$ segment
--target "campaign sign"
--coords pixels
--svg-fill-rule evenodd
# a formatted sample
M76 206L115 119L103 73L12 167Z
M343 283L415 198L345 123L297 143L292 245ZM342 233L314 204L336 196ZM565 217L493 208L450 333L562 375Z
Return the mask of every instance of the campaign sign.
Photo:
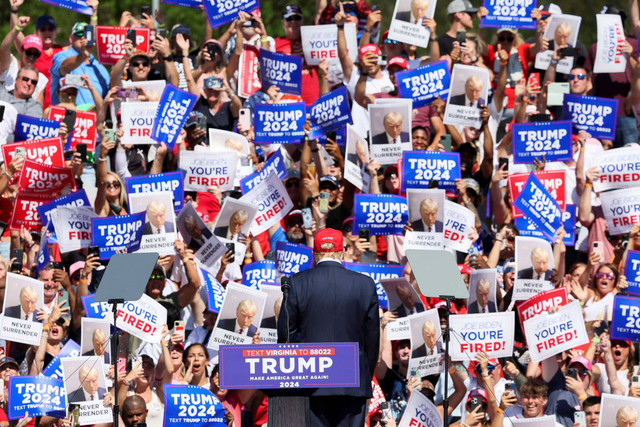
M255 236L268 229L273 225L285 217L294 206L282 182L275 174L271 174L263 181L239 199L242 202L259 207L251 226L250 232Z
M566 205L566 212L562 212L562 223L566 233L563 242L566 246L574 246L576 234L575 233L576 215L577 205ZM527 217L518 217L514 219L514 224L518 230L520 236L524 236L540 238L546 240L551 243L555 243L554 239L549 238L539 230L537 226Z
M85 0L39 0L44 3L48 4L69 10L79 13L87 15L93 15L93 8L87 5Z
M625 72L627 64L627 60L622 51L626 41L624 26L620 15L614 14L601 14L596 14L597 24L597 40L595 60L593 67L593 73L621 73Z
M631 296L627 296L615 295L614 300L613 315L610 335L612 339L623 340L640 341L640 298Z
M357 234L360 229L369 229L371 235L401 235L402 231L408 220L408 208L407 201L405 197L390 194L364 194L360 193L355 195L354 216L353 234Z
M624 188L636 187L640 185L640 148L636 145L608 150L598 155L598 161L597 165L600 170L600 178L593 182L593 190L598 193L606 190Z
M275 253L276 257L276 269L283 275L289 276L295 273L309 269L313 266L313 259L312 248L303 245L280 241L276 243L276 249Z
M437 407L422 393L411 393L408 400L406 408L399 422L398 427L420 427L424 426L435 427L443 427L443 422L442 418L439 414Z
M588 342L588 338L585 327L585 323L579 301L575 301L559 308L557 312L549 315L548 311L542 313L523 322L523 327L532 362L539 362L564 351L576 348Z
M512 127L512 139L514 159L514 163L534 163L534 159L541 160L544 155L547 162L552 161L567 161L572 160L572 134L571 121L554 121L550 122L515 123Z
M475 214L465 207L457 203L445 201L444 222L444 245L455 250L467 253L472 243L469 237L472 227L475 227Z
M124 46L128 30L133 29L136 33L136 50L141 50L146 53L149 52L150 44L150 32L149 28L139 27L124 27L100 25L96 27L96 40L97 58L100 63L104 65L114 65L119 59L123 57L126 52Z
M162 3L174 5L184 7L195 9L201 9L203 4L203 0L162 0Z
M531 173L522 191L518 197L513 203L527 217L550 239L555 237L558 230L562 225L562 212L557 202L536 177Z
M270 174L275 173L280 180L284 180L287 176L287 171L283 156L279 149L267 159L260 172L256 172L241 179L240 184L243 194L246 194L267 178Z
M67 141L65 145L65 150L76 149L78 144L87 144L87 152L95 152L97 135L96 128L96 118L97 116L95 112L91 112L76 110L76 117L74 123L73 129L70 129L71 136L70 141ZM58 106L51 106L48 114L48 118L59 122L63 121L66 109Z
M562 210L566 210L566 200L565 177L566 171L562 170L551 170L549 171L534 171L533 173L540 181L556 201ZM517 174L509 175L508 180L508 185L512 200L515 200L521 192L530 174L528 173ZM514 218L522 217L523 215L512 203L512 211Z
M407 189L413 188L420 189L428 188L431 181L438 181L438 188L448 190L455 190L455 180L461 178L460 159L459 153L451 153L436 151L404 151L402 154L402 166L400 170L401 191L405 193Z
M35 140L58 136L60 125L57 121L39 118L18 114L17 117L14 135L14 140L21 141L26 141Z
M330 62L339 63L337 44L337 27L334 23L324 25L308 25L300 27L301 38L303 51L306 65L315 66L319 65L321 61L325 59ZM344 33L347 44L347 50L348 54L354 63L357 62L358 48L358 41L356 23L348 23L344 25Z
M492 313L490 317L485 314L472 314L449 316L450 327L453 335L450 343L451 347L451 357L453 361L475 360L477 352L485 352L489 358L507 357L513 354L514 316L513 311L503 313Z
M183 209L184 201L184 184L182 171L176 171L165 173L146 175L134 176L126 178L125 183L128 196L132 194L165 192L169 191L173 193L174 205L174 210L176 213Z
M185 173L184 186L185 191L207 191L208 186L218 186L221 191L233 190L237 161L237 155L236 151L222 152L192 151L180 151L179 168Z
M38 276L42 270L51 262L51 256L50 256L48 244L40 244L36 258L37 264L36 271ZM47 229L49 226L49 222L46 227Z
M254 128L255 126L255 143L299 143L301 139L305 136L303 128L306 118L305 102L297 102L299 103L275 104L256 104L255 109Z
M102 319L113 319L112 310L112 306L107 302L95 302L95 294L91 294L82 297L82 301L83 307L85 311L85 317L89 318Z
M146 211L133 214L110 217L104 217L92 218L92 229L91 246L100 246L100 260L109 260L113 254L126 250L129 253L137 251L139 249L144 228Z
M628 250L624 272L627 282L628 286L625 292L635 295L640 295L640 251L634 250Z
M197 96L188 92L182 90L168 83L167 83L159 102L151 134L151 138L159 143L165 143L169 150L173 150L175 146L181 131L187 119L197 100Z
M292 344L222 345L219 350L220 374L220 387L226 389L244 389L248 387L257 387L261 389L282 388L316 388L339 387L359 387L358 342L341 342L339 343Z
M604 192L600 194L603 213L606 220L608 230L611 235L616 235L628 233L635 224L640 224L640 193L634 188L616 190Z
M191 424L206 427L226 427L225 416L226 409L215 395L209 389L198 386L186 384L166 384L163 386L164 394L164 426Z
M206 286L207 300L207 306L209 310L215 313L219 313L224 299L225 292L225 288L216 280L215 276L204 268L200 268L201 273L204 280L204 285Z
M122 144L143 144L150 145L155 143L151 138L151 134L155 121L156 113L159 103L157 102L123 102L121 105L121 115L124 133L122 140Z
M243 11L250 14L252 11L260 8L260 4L259 0L203 0L205 12L212 30L213 29L226 24L236 19L238 15L238 12Z
M243 46L243 51L240 57L238 68L238 95L244 98L248 98L262 87L258 71L259 63L259 53L260 51L258 47L245 43Z
M380 280L403 277L404 271L404 265L372 264L343 262L343 266L348 269L368 276L372 278L376 285L376 289L380 308L389 309L387 296Z
M303 57L298 55L288 55L283 53L273 52L261 48L260 53L260 67L262 87L268 88L272 86L277 86L281 92L296 95L301 95L302 89L302 73Z
M124 331L141 339L152 343L160 343L163 337L162 331L163 327L167 322L167 309L144 293L138 301L126 301L122 304L118 306L117 314L118 322L118 327Z
M54 230L52 215L56 208L62 206L70 206L79 207L84 206L91 207L91 204L84 189L81 189L77 191L63 196L41 205L37 207L37 211L41 219L43 224L48 224L48 231L53 232Z
M310 118L311 128L309 134L309 139L315 139L332 131L335 131L353 123L348 101L348 95L346 85L321 96L315 101L311 108Z
M71 168L51 166L25 159L19 178L18 185L21 191L32 193L36 193L55 194L64 191L62 190L72 191L76 189L76 182L73 172Z
M267 260L258 261L245 265L243 269L242 284L250 287L259 291L261 285L268 282L277 282L279 275L275 261Z
M42 376L11 376L9 379L8 390L9 401L8 408L8 417L12 420L23 418L28 412L28 416L32 417L49 415L58 418L64 418L66 415L66 397L65 388L63 380L44 377Z
M438 97L444 100L448 98L451 80L447 60L443 60L413 69L406 70L395 74L395 79L397 83L400 97L413 100L413 108L429 105Z
M483 17L481 21L480 27L497 28L503 27L535 30L537 23L531 16L532 11L536 8L537 0L521 0L517 1L509 0L484 0L483 5L489 12L488 15Z
M589 96L584 96L573 94L564 94L563 115L566 119L571 119L575 133L581 129L591 134L593 138L597 138L611 140L615 139L619 104L619 100L612 98L604 98Z
M34 231L39 232L43 224L37 210L38 207L52 200L52 197L48 197L44 195L18 193L15 199L11 218L10 227L11 230L20 230L23 226L29 231Z
M60 137L59 136L31 141L24 141L2 144L2 152L4 161L8 164L13 160L13 156L17 147L24 147L26 151L25 159L35 161L43 164L60 167L64 167L64 154Z
M89 247L91 242L91 219L98 216L92 207L82 207L62 206L57 208L55 213L52 217L54 225L59 241L60 252L65 253Z
M47 365L42 372L42 375L55 379L63 380L64 376L62 370L62 366L60 360L65 357L77 357L81 356L80 347L74 340L70 339L63 347L53 359Z
M521 328L523 329L523 323L527 320L547 311L552 307L559 307L568 304L568 295L566 287L561 287L536 294L517 306L517 312L519 317Z

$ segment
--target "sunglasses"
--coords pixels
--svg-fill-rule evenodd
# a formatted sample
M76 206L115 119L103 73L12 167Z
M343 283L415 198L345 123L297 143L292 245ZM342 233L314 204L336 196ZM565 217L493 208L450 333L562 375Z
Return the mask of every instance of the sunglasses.
M615 274L613 273L606 273L600 272L596 274L597 279L601 279L605 278L609 280L613 280L615 278Z
M350 233L352 230L353 229L351 225L348 225L343 228L343 232L348 233Z
M165 279L165 275L161 274L153 274L150 276L150 280L163 280Z
M391 179L398 178L398 175L394 173L392 173L387 175L386 174L385 179Z
M106 182L105 184L106 188L120 188L120 183L116 181L112 181L110 182Z
M514 271L516 269L513 267L507 267L504 271L504 273L510 273Z
M302 21L303 18L302 17L298 15L294 15L284 19L288 22L298 21Z
M72 281L76 281L80 280L80 273L76 274L74 274L71 278Z
M380 420L372 420L370 426L373 427L377 426L379 425L383 427L386 427L387 423L386 421Z
M299 181L294 181L290 180L285 183L286 188L291 188L293 187L298 188L299 186Z
M41 28L40 27L39 31L46 32L51 32L55 31L56 28L51 26L45 26Z
M395 45L400 43L396 40L390 39L388 38L384 40L384 44L391 44Z
M303 223L302 221L291 221L287 223L288 228L289 227L293 227L295 226L302 227Z
M32 57L36 57L36 58L40 57L41 53L41 52L35 49L28 49L24 51L26 55Z
M134 68L136 68L140 66L144 67L148 67L149 66L149 62L147 61L134 61L133 63L132 61L130 65Z
M36 84L37 86L38 80L36 79L31 79L25 76L21 76L20 79L25 82L29 83L29 82L35 86Z
M513 242L515 241L515 236L508 236L507 239L508 241Z
M569 81L571 81L575 79L576 78L578 78L578 80L584 80L586 77L586 75L582 73L578 73L580 74L569 74L568 79L569 77Z
M498 39L499 42L512 42L514 41L514 37L512 36L499 36Z

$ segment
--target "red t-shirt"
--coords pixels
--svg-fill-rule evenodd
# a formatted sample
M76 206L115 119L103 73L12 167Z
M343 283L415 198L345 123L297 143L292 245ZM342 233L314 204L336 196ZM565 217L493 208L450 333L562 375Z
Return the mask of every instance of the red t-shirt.
M198 201L198 205L194 208L198 214L205 223L214 222L221 208L219 203L216 197L211 193L206 191L204 192L197 192Z
M307 105L311 105L319 98L319 79L316 67L312 67L303 62L302 79L302 97ZM292 55L303 56L303 51L301 39L299 39L292 41L283 37L279 37L275 39L277 52Z
M35 68L41 73L50 79L50 69L52 66L52 60L53 56L63 50L61 46L55 44L52 49L50 49L48 53L44 50L40 56L34 64ZM50 94L51 96L51 87L48 83L45 88L44 101L43 109L45 109L49 107L51 103Z
M524 43L517 47L519 63L521 64L524 78L528 78L528 68L527 64L536 60L531 55L530 49L532 44ZM513 108L515 104L515 88L507 86L505 90L505 94L508 100L507 108ZM494 45L489 45L488 48L487 64L490 69L493 69L496 55L496 49ZM497 73L496 78L497 80Z

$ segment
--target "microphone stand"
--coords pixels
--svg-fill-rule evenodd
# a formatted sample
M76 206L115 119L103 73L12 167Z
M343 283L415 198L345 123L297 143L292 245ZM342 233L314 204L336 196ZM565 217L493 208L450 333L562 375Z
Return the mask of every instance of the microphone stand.
M290 279L286 276L281 277L281 289L283 294L283 298L281 306L285 310L286 335L286 343L290 343L289 328L289 314L287 306L287 301L290 288Z

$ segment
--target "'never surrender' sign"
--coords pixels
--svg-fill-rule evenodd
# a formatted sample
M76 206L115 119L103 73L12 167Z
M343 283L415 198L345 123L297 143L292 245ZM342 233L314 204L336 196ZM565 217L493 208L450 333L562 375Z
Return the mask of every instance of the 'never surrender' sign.
M513 145L514 163L534 163L534 159L542 160L543 155L546 161L567 161L572 159L572 142L571 138L572 132L571 121L553 121L550 122L517 123L513 125L512 140Z

